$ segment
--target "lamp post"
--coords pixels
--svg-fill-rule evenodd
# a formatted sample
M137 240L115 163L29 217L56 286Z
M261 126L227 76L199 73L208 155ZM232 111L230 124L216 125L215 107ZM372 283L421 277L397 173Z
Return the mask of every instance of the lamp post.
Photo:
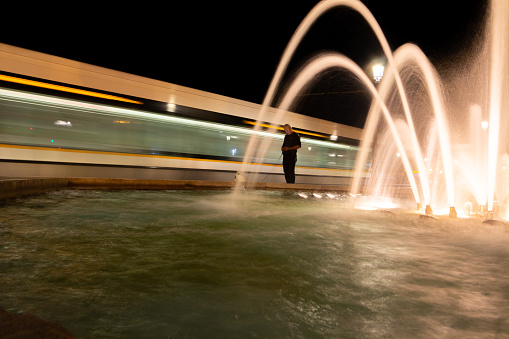
M379 83L381 80L383 76L384 68L384 66L380 65L376 65L372 67L373 71L373 77L375 81L375 83Z

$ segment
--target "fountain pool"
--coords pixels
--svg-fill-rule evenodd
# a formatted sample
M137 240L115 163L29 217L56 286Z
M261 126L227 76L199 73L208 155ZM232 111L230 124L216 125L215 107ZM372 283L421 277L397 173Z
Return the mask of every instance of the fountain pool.
M58 322L79 338L103 337L144 338L209 337L227 338L252 337L351 337L509 337L509 270L509 233L505 225L483 225L476 219L422 219L406 210L415 210L415 206L397 206L392 213L350 209L351 201L344 196L301 197L295 192L267 191L246 191L236 195L233 201L231 191L93 191L65 190L16 201L0 206L0 307L11 312L31 312L47 320Z

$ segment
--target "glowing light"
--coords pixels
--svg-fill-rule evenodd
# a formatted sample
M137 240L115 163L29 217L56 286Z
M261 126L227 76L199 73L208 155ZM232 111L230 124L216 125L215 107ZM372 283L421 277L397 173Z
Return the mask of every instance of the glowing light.
M307 199L309 197L305 194L301 193L297 194L302 198L303 198Z
M357 208L365 210L388 210L400 207L390 199L371 199L368 201L366 201L361 204L358 205Z
M376 65L374 66L373 67L373 77L376 83L380 82L383 76L384 70L384 66L380 65Z
M489 122L487 121L482 121L481 124L481 128L485 131L487 131L489 124Z
M72 127L72 125L70 121L67 121L57 120L53 123L56 125L61 126L65 126Z
M356 206L357 209L365 210L374 211L372 210L377 210L377 208L372 206Z
M442 208L438 209L434 209L433 211L433 215L438 216L448 216L450 211L449 208Z
M401 156L401 153L397 152L399 153L396 154L398 158Z
M331 141L336 141L338 138L338 136L336 135L331 135L330 138Z
M175 112L176 110L176 104L172 103L168 103L167 108L168 111L171 112Z
M322 197L322 195L315 193L313 193L313 195L316 199L317 198L321 199Z
M327 192L326 196L332 199L336 198L335 197L335 195L328 193Z

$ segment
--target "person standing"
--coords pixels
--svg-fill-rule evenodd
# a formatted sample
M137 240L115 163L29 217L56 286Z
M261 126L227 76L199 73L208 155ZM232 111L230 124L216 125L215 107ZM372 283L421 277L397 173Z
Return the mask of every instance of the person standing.
M285 178L287 183L295 183L295 167L297 159L297 151L301 146L300 136L295 132L289 124L284 124L284 130L286 134L284 140L281 150L283 155L283 167Z

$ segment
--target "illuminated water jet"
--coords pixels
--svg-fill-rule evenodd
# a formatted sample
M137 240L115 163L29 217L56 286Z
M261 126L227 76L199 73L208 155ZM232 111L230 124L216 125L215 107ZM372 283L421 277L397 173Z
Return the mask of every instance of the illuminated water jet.
M285 112L291 110L302 90L328 69L341 67L354 74L372 95L373 99L366 122L356 162L355 174L350 187L351 195L358 196L359 192L384 198L409 195L405 190L405 184L420 210L425 206L424 215L433 215L432 206L439 210L449 209L449 217L457 217L456 204L463 206L469 201L469 215L473 209L484 209L481 214L487 218L495 218L494 200L498 199L505 215L509 201L509 180L503 179L508 176L503 170L509 167L509 158L502 147L508 144L506 138L501 143L501 128L509 124L509 118L500 113L509 109L508 95L509 91L508 69L509 49L509 1L491 0L485 39L478 54L470 62L475 65L468 76L476 86L465 87L463 73L455 84L449 77L444 87L443 80L420 48L412 44L404 44L393 53L379 25L366 6L359 1L349 0L324 0L315 6L298 27L287 46L265 97L258 120L263 122L280 86L281 80L298 45L318 18L331 9L342 5L359 13L375 34L388 62L382 80L376 89L360 67L340 53L322 54L308 62L284 95L276 110L277 116L270 118L274 121L283 120ZM248 164L252 158L257 135L253 133L243 164ZM368 154L373 154L370 178L365 180L365 171ZM255 158L263 158L268 145L261 145ZM472 90L483 92L473 98ZM389 158L397 153L399 157L395 159ZM470 115L465 117L464 111L470 111Z

